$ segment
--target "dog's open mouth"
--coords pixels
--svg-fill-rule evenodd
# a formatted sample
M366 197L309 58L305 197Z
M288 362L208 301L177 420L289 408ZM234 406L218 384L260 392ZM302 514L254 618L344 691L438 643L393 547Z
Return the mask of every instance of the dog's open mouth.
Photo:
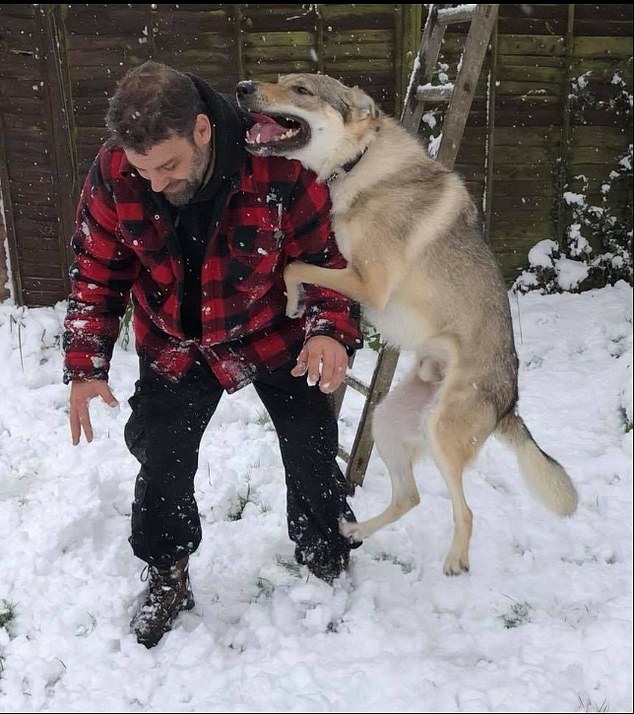
M286 115L251 113L256 122L248 131L246 137L247 149L252 153L260 155L278 155L305 145L310 137L310 130L308 125L302 118Z

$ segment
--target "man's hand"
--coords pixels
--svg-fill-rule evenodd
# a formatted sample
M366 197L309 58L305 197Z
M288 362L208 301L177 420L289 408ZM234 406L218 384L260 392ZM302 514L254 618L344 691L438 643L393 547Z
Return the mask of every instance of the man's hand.
M87 442L92 442L93 434L88 405L89 400L98 396L110 407L118 407L118 402L110 390L106 381L100 380L91 381L75 381L71 382L70 399L70 423L73 446L79 444L82 428Z
M332 393L341 385L346 373L348 362L347 353L343 345L333 338L327 336L319 335L310 338L305 344L298 357L297 364L291 371L292 376L298 377L308 373L308 381L312 384L319 384L320 390L324 393Z

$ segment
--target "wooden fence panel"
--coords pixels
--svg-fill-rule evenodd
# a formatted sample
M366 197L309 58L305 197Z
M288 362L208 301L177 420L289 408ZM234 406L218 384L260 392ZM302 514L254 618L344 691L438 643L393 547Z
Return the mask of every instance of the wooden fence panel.
M398 115L425 14L421 5L371 4L72 4L68 5L0 4L0 183L16 300L27 305L50 304L66 296L69 239L78 189L105 135L104 121L108 99L124 72L150 58L199 74L220 91L231 92L240 78L270 79L291 71L324 72L366 89L386 112ZM589 199L599 201L602 183L630 141L631 127L619 121L610 105L615 98L614 76L621 77L632 92L632 8L628 5L501 5L490 53L482 72L456 167L483 209L487 234L510 282L525 264L528 251L537 240L562 237L571 218L562 191L579 189L578 173L587 177ZM453 77L461 54L460 26L448 30L441 54L442 70ZM610 194L613 204L628 205L624 186ZM588 88L588 97L572 97L581 84Z
M0 5L0 63L2 67L2 81L0 85L0 177L16 300L25 304L51 304L67 296L68 243L72 220L73 169L69 157L70 137L69 126L60 94L60 48L56 41L56 5Z

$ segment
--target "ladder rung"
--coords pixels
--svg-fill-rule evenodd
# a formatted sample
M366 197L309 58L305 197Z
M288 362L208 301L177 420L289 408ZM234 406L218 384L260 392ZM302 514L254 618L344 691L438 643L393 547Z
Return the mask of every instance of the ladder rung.
M346 463L350 461L350 454L343 447L339 446L338 451L338 457L345 461Z
M456 24L471 20L477 7L477 4L465 4L453 8L439 9L437 13L437 21L441 24L445 25L452 24Z
M367 397L369 394L369 387L365 384L351 375L347 375L345 379L347 385L351 387L362 394Z
M450 102L454 89L454 84L434 85L427 84L425 85L418 85L416 92L416 98L418 101L439 102Z

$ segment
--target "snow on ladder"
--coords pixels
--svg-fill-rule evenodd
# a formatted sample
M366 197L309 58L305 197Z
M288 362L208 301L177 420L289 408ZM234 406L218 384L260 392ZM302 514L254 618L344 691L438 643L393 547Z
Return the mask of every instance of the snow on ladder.
M426 104L444 102L449 104L444 116L442 133L435 158L448 168L452 169L458 153L480 73L498 11L498 4L441 5L431 3L405 98L400 122L412 135L417 135ZM366 385L351 375L347 376L344 383L335 396L336 414L340 412L346 388L351 387L365 396L365 402L350 454L340 447L339 456L347 462L346 478L351 486L361 485L369 462L373 446L371 419L374 408L389 391L399 358L399 350L384 345L380 350L370 384ZM470 22L456 79L453 84L432 85L431 80L436 67L445 31L448 25Z

